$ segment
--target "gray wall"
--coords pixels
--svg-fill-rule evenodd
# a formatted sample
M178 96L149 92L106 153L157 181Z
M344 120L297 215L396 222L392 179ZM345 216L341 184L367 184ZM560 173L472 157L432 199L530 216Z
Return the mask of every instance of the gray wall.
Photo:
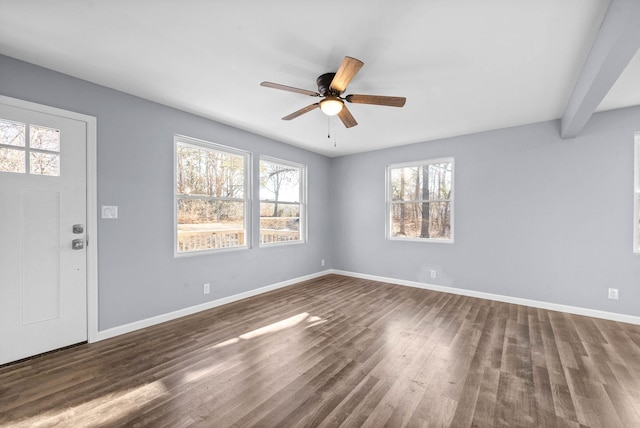
M332 163L332 206L334 230L333 268L405 280L442 285L496 294L640 316L640 255L633 255L633 162L634 132L640 131L640 107L595 114L579 138L564 140L559 138L559 123L554 121L405 146L334 159ZM385 239L385 166L389 164L449 156L455 158L455 244L445 244L391 241ZM607 287L620 288L620 301L607 300ZM435 281L428 276L431 269L439 270Z
M0 94L87 114L98 117L98 205L119 205L119 220L99 220L99 325L102 330L331 268L465 289L640 316L640 255L632 254L633 133L640 130L640 107L596 114L578 139L559 140L558 122L535 124L332 159L6 57L0 56ZM309 244L241 251L174 259L173 255L172 140L174 132L251 151L255 158L263 154L308 165L309 191ZM385 203L385 168L386 164L451 156L455 157L455 244L442 244L388 241L384 235ZM620 301L606 299L607 287L620 288ZM202 283L213 283L212 295L202 296ZM431 268L439 271L436 281L428 277ZM253 206L253 222L257 221L257 206ZM327 259L327 266L321 269L319 259Z
M325 157L154 103L0 55L0 94L73 111L97 117L98 139L98 205L118 205L119 220L99 220L98 229L99 283L99 330L106 329L317 272L330 266L320 267L320 258L330 261L331 237L326 208L330 199L330 190L327 178L330 174L330 159ZM257 159L261 154L308 165L308 244L258 248L256 235L253 249L174 259L173 249L173 133L181 134L234 147L252 152L254 156L254 185L258 179ZM205 296L202 292L202 283L212 283L212 293ZM253 221L257 225L258 205L253 204Z

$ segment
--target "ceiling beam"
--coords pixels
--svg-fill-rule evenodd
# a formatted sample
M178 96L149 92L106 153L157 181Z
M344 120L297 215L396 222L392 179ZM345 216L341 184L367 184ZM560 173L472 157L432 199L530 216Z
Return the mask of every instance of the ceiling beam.
M560 134L562 138L574 138L580 133L593 113L637 52L640 48L640 0L612 0L609 6L597 37L586 60L562 117Z

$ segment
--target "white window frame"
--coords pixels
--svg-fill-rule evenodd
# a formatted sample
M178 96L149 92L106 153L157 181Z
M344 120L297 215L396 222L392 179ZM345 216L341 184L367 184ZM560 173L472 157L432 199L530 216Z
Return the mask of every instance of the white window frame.
M300 239L296 240L279 242L265 243L260 242L260 247L267 247L287 245L303 244L307 242L307 166L305 165L268 156L260 156L258 166L263 161L292 167L298 169L300 174L299 191L300 218L299 221L299 233ZM260 199L260 185L258 185L258 203L260 207L262 203L271 203L274 201L264 200ZM258 233L260 237L261 231L260 219L258 222ZM291 203L286 201L282 201L280 202Z
M640 180L640 132L636 132L634 135L634 198L633 207L634 211L633 218L634 223L633 228L633 252L636 254L640 254Z
M438 158L387 165L385 177L386 190L385 194L386 204L385 236L387 240L416 242L431 243L439 243L450 244L454 243L454 223L455 177L455 163L453 157ZM393 213L392 209L393 203L393 193L391 179L391 170L399 168L414 167L421 167L425 165L436 164L440 163L451 163L451 198L447 200L430 200L430 202L450 202L450 239L432 238L410 237L397 237L391 235L392 229L392 219ZM406 202L413 202L418 203L423 201L403 201Z
M174 257L187 257L233 251L243 250L251 248L251 224L252 176L251 172L252 158L251 153L246 151L219 144L182 135L175 134L174 139L173 156L174 154L173 165L174 172L173 177L173 205L174 217L173 221L174 233ZM177 193L177 180L178 168L177 161L178 145L180 144L208 150L221 152L229 154L243 157L244 180L243 197L244 208L243 213L244 245L240 245L232 247L219 248L215 248L185 252L178 252L178 201L183 195ZM221 199L213 197L210 199Z

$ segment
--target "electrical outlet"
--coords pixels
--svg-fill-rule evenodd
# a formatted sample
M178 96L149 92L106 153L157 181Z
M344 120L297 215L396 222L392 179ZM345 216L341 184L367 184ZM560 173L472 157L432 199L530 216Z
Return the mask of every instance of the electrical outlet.
M437 270L433 269L431 270L430 271L430 276L432 279L436 279L437 277Z
M210 292L210 285L209 283L205 283L203 286L203 294L209 294Z
M321 266L325 266L325 259L321 259Z
M615 288L609 288L608 291L608 298L614 300L618 300L619 298L619 290Z

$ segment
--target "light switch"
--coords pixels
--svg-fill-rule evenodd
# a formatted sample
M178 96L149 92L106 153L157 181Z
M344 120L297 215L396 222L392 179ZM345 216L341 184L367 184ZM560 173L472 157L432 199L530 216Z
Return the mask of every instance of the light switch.
M118 206L102 206L101 209L101 218L104 219L117 219L118 217Z

